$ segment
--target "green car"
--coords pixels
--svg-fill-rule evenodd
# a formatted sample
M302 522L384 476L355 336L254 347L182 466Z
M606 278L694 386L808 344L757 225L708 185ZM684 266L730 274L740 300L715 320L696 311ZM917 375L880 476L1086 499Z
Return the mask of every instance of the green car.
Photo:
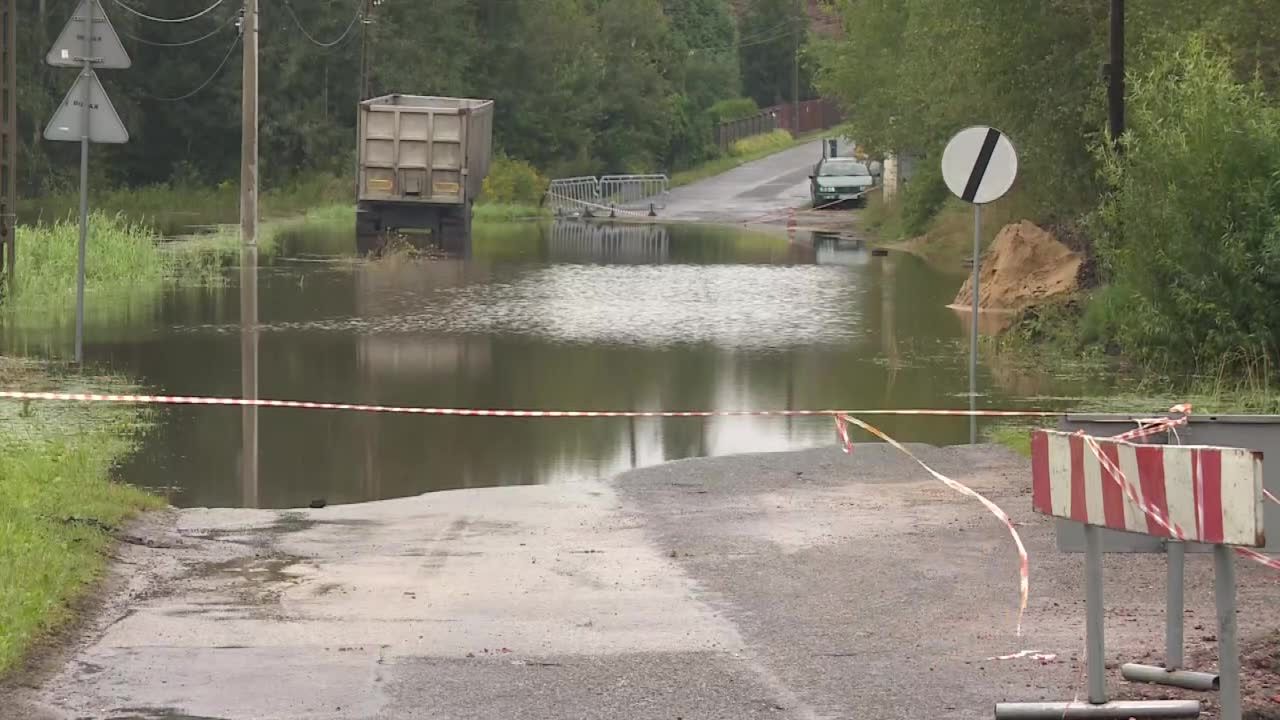
M876 179L872 169L866 164L854 158L844 157L829 157L819 162L810 178L812 203L815 208L832 206L847 203L865 205L867 195L876 184Z

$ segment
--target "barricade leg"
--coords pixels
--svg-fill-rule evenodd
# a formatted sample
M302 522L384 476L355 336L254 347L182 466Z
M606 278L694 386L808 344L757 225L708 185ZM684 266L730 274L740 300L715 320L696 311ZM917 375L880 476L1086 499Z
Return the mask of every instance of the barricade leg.
M999 720L1017 720L1126 719L1198 718L1202 709L1198 700L1176 701L1108 701L1105 672L1105 646L1102 547L1100 529L1087 523L1083 528L1086 541L1086 595L1087 601L1086 640L1088 684L1088 702L1060 702L1000 703L995 706L995 717ZM1234 603L1232 617L1234 621Z
M1215 674L1182 670L1184 659L1184 597L1185 543L1170 541L1166 547L1167 566L1166 647L1164 667L1130 663L1121 666L1122 677L1128 681L1159 684L1199 691L1211 691L1219 689L1219 678Z
M1087 524L1084 529L1086 541L1086 585L1087 605L1086 630L1087 664L1089 701L1094 704L1102 704L1108 701L1106 688L1105 665L1105 636L1103 582L1103 568L1100 531L1095 527Z
M1237 629L1234 561L1232 549L1225 545L1216 545L1214 549L1215 569L1215 595L1218 623L1218 640L1220 691L1220 720L1241 720L1242 710L1240 678L1240 660L1237 639Z

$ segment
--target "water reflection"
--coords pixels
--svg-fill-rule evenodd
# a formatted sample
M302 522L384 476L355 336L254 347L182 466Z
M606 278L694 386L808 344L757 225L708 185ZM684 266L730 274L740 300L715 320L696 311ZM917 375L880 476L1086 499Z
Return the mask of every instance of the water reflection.
M561 219L551 225L548 235L548 258L554 262L629 263L664 263L670 260L670 233L665 226L642 224L590 222Z
M257 283L260 319L244 333L240 309L254 313L235 276L225 289L172 289L149 300L89 318L86 350L89 361L132 374L160 393L230 396L253 393L241 354L256 348L262 397L420 406L571 409L726 409L960 406L967 383L961 321L945 307L963 278L944 276L909 255L873 259L857 241L820 237L793 244L785 236L690 226L658 227L566 223L477 229L471 259L423 262L279 263L247 276ZM179 407L163 411L162 421L123 472L141 485L182 487L174 502L183 505L294 507L320 497L338 503L408 495L436 489L564 481L597 476L677 458L827 445L835 440L829 420L738 417L729 419L549 420L400 416L266 409L243 415L233 408ZM888 418L883 428L909 441L964 442L967 428L949 419ZM60 352L64 332L54 317L48 323L4 328L6 346ZM1079 392L1082 384L1046 379L1041 386L1061 395ZM1015 405L1020 399L998 389L986 401L992 405ZM317 253L300 237L292 240L298 254Z
M258 250L256 244L242 248L240 276L241 397L248 400L259 400L258 373L259 369L258 294ZM259 447L259 407L247 405L241 408L242 440L240 469L241 489L241 503L243 507L255 508L260 506Z

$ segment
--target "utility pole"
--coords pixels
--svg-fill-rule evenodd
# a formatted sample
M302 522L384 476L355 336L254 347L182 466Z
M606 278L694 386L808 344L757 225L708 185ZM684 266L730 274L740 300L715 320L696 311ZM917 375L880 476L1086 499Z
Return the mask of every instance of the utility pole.
M257 248L258 202L258 0L245 0L244 13L241 26L243 49L242 102L242 155L240 215L242 244L243 248Z
M16 102L16 63L17 13L16 0L0 0L0 270L5 273L12 289L16 257L16 153L18 141Z
M1120 140L1125 128L1125 11L1124 0L1111 0L1110 23L1110 61L1108 68L1109 123L1112 140L1116 148L1120 149Z
M258 246L257 241L258 219L258 90L259 21L258 0L245 0L242 34L243 49L242 116L241 233L242 243L240 296L242 397L247 400L258 400L258 291L257 282ZM258 477L258 407L245 404L242 408L242 437L241 480L244 507L257 507L259 498Z
M369 82L370 66L368 37L372 20L373 0L364 0L364 7L360 30L360 55L357 82L357 105L371 96ZM353 179L356 195L360 193L360 161L357 153L354 166ZM359 108L357 106L356 130L358 136L359 132L360 114Z
M365 6L361 20L360 41L360 61L359 65L357 101L362 101L370 96L369 78L370 72L370 62L368 42L369 27L372 22L373 0L364 0Z
M793 34L794 47L793 64L792 109L793 135L800 136L800 99L799 83L800 73L799 69L800 55L800 42L801 32L806 15L805 8L805 0L798 0L800 12L796 19Z

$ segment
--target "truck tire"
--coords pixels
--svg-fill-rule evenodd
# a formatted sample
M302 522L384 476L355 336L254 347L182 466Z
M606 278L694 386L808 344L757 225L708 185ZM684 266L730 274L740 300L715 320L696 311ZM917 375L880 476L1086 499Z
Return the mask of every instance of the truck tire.
M470 252L473 213L471 203L449 211L442 211L440 243L442 249L451 254L459 255L464 257L469 256Z
M382 231L380 218L376 212L358 209L356 215L356 240L358 253L363 256L380 254L385 244L385 237Z

